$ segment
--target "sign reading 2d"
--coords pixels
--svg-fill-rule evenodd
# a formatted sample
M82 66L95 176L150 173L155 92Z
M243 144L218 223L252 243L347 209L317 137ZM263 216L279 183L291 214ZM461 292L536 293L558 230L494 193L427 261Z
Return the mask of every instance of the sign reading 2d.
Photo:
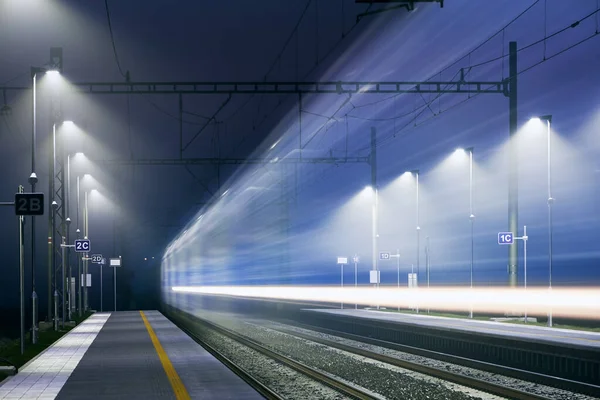
M15 211L16 215L44 215L44 193L16 193L15 196Z
M509 245L514 243L514 237L512 232L499 232L498 235L498 244L505 244Z
M89 239L78 239L80 240L75 240L75 244L74 242L76 252L89 252L91 248L90 241Z

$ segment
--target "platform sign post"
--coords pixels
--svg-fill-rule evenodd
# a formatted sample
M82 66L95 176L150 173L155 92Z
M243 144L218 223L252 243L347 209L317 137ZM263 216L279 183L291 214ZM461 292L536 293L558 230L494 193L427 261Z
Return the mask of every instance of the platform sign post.
M100 301L101 305L100 309L102 313L103 311L103 267L106 263L106 259L102 257L99 263L100 267Z
M522 240L524 244L524 289L526 293L527 287L527 245L528 237L527 232L526 225L524 225L523 236L517 237L511 232L498 232L498 244L513 244L515 240ZM527 323L527 309L525 309L524 316L524 322Z
M337 257L337 262L340 266L341 268L341 288L343 288L343 271L344 265L348 264L348 258L346 257ZM342 299L341 305L341 309L343 309L343 301Z
M355 290L357 287L357 266L359 262L359 257L356 253L353 258L354 268L354 276ZM355 309L357 309L357 302L355 302Z
M114 293L114 310L116 313L116 297L117 299L116 292L117 286L116 281L116 277L117 271L116 273L117 268L122 266L122 261L121 257L117 258L111 258L109 261L109 266L113 268Z

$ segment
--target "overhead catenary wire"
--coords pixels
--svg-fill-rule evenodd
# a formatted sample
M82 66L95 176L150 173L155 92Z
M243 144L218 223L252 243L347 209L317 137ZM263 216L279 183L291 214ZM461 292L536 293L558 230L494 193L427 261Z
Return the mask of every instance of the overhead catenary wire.
M472 97L466 97L460 101L449 106L436 115L432 115L416 123L416 121L426 109L425 106L421 106L421 111L391 134L377 141L377 147L386 146L391 140L404 138L415 132L416 128L420 127L442 114L458 108L468 102L480 95L475 93ZM528 72L540 65L588 41L595 37L600 36L600 32L596 32L583 39L549 56L530 66L523 69L516 74L518 76ZM334 166L327 166L324 170L320 170L317 176L309 182L304 184L304 189L307 189L318 182L326 176L325 172L331 170ZM358 156L368 150L371 146L366 146L358 149L351 153L348 157Z
M127 74L123 72L116 47L113 32L111 21L110 11L109 9L108 0L105 0L104 2L109 32L112 46L113 52L118 69L123 78L126 78Z
M319 60L319 64L322 64L327 58L331 56L338 47L355 29L360 23L360 19L355 21L351 27L347 31L343 32L341 36L329 49ZM266 113L262 119L256 125L255 123L254 129L258 128L266 121L268 117L278 109L279 109L284 102L279 102L270 112ZM320 66L316 64L311 68L309 69L307 73L303 76L303 80L312 74ZM236 147L236 150L242 144L244 143L247 138L247 135L245 135ZM366 11L370 10L371 4L370 2L366 7ZM247 105L250 101L250 99L245 102L243 106ZM293 34L291 37L293 38Z

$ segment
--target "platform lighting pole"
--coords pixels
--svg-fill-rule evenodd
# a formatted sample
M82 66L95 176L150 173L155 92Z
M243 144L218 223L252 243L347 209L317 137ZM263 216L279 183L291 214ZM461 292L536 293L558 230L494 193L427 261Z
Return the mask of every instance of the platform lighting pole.
M36 114L37 100L37 74L43 71L41 69L31 67L32 83L32 128L31 161L32 171L28 180L31 186L31 193L35 192L36 184L38 180L35 170L36 150L37 122ZM31 296L32 302L32 317L31 340L33 344L37 344L37 296L35 284L35 264L36 260L35 243L35 217L31 216L31 274L32 292Z
M24 271L25 267L24 244L25 235L24 230L24 225L25 221L24 216L18 216L19 230L19 274L20 308L20 350L21 354L24 354L25 342L25 300L24 296L25 290L25 282ZM18 193L24 193L24 187L20 184L18 188Z
M474 224L475 216L473 210L473 155L474 147L469 148L465 149L469 157L469 214L471 242L470 255L470 289L473 289L473 277L474 255ZM471 306L469 314L469 318L473 318L473 310Z
M427 287L429 290L430 284L430 240L429 236L426 236L426 245L425 249L426 265L426 269ZM427 309L427 313L429 314L429 306Z
M66 221L66 240L68 244L71 244L70 231L71 220L70 217L70 198L71 194L70 169L70 159L71 157L69 153L67 156L67 168L66 189L67 193L65 201L66 207L65 206ZM68 279L67 288L68 310L68 320L71 321L72 319L72 308L73 310L72 297L73 295L71 285L72 287L72 272L70 258L71 254L70 247L67 247L66 252L67 271ZM63 135L63 150L65 141Z
M551 129L552 115L539 116L539 121L545 121L547 129L547 185L548 197L547 201L548 207L548 231L549 247L548 251L549 273L549 291L552 287L553 257L553 205L555 200L552 195L551 154ZM552 314L552 309L550 309L548 313L548 327L553 327Z
M81 275L81 258L79 253L77 253L78 269L78 273L76 281L77 285L78 296L77 303L79 317L83 316L82 315L82 298ZM80 210L80 178L78 174L76 183L77 185L77 194L76 192L77 200L77 230L76 228L77 239L81 239L80 220L79 216Z
M420 201L419 197L420 193L419 182L419 170L414 170L411 172L415 175L416 191L416 240L417 244L416 259L417 268L416 277L416 286L417 288L419 283L420 261L420 229L421 231L420 224ZM417 304L416 312L419 313L419 308Z
M88 253L81 253L85 255L82 257L83 263L83 273L85 284L83 289L84 295L84 311L88 311L88 280L87 276L88 268L87 269L88 263ZM89 231L88 208L88 191L84 191L84 239L88 239Z
M378 259L377 255L378 249L378 193L377 177L376 134L376 128L371 126L371 152L369 161L371 168L371 185L373 197L372 202L372 267L375 272L376 270L376 280L375 287L379 288L379 278ZM379 305L377 305L377 309L379 309Z
M54 261L55 259L53 246L52 248L51 277L53 281L54 292L53 293L53 301L54 305L53 322L54 330L58 332L58 296L56 271L54 267ZM53 200L51 205L52 207L52 233L51 240L54 244L56 240L56 231L55 227L56 219L56 215L58 207L58 203ZM54 192L52 194L54 197Z
M429 236L426 236L426 249L425 247L426 263L427 286L429 289L430 285L430 240Z

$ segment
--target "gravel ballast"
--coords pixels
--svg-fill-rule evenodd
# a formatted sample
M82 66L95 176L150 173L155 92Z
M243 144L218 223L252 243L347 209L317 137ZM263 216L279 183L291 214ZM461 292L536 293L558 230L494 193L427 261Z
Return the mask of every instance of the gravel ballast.
M328 387L321 384L290 368L286 367L271 359L210 329L197 328L197 334L208 344L216 349L223 355L265 385L286 399L295 400L317 399L332 400L346 399L346 397Z
M524 392L540 395L551 399L562 400L592 400L596 398L530 382L510 377L508 377L455 364L416 355L361 342L323 333L269 321L261 321L257 323L267 324L274 328L281 327L287 330L294 331L305 334L370 351L376 353L419 364L449 371L454 373L472 377L488 382L498 384L520 390Z
M270 348L305 364L341 378L390 399L439 399L450 400L483 399L500 399L498 397L469 388L426 375L394 366L299 338L250 323L245 323L238 318L228 315L203 311L197 316L205 318L254 340ZM309 398L320 398L313 395ZM260 321L261 325L267 321Z

